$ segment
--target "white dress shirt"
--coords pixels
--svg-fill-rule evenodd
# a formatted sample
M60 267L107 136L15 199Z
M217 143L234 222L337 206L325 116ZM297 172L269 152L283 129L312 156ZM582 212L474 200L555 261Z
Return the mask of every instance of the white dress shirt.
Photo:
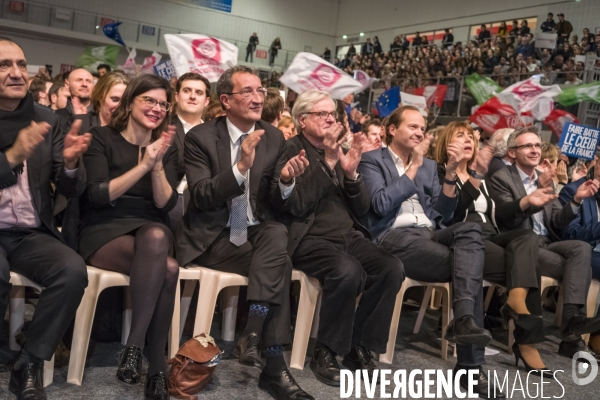
M538 181L539 175L537 175L537 171L535 171L537 179L533 180L528 176L517 166L517 170L525 188L527 194L529 195L538 188ZM533 230L537 235L546 236L548 235L548 231L544 224L543 219L543 211L540 211L532 215L533 225ZM572 202L570 204L573 211L576 215L578 213L579 207L575 206Z
M526 174L517 166L518 172L524 186L525 190L528 195L530 194L538 188L538 179L537 171L533 172L536 174L536 179L534 180ZM548 232L544 224L543 219L543 211L539 211L531 216L533 221L533 231L538 235L543 236L547 236Z
M185 189L187 186L187 180L185 174L182 179L179 183L177 187L177 191L179 194L183 194ZM185 134L195 126L189 123L184 120L178 115L177 116L182 123L183 129ZM203 120L201 119L200 123L202 124Z
M391 228L420 227L432 227L433 225L425 213L420 201L417 192L412 196L403 202L396 218ZM388 148L389 152L400 176L404 175L407 168L412 164L410 162L405 169L402 159L394 153L390 146Z
M230 137L231 161L234 175L239 185L242 185L247 177L248 192L248 196L247 200L248 204L247 209L247 216L248 226L253 226L261 223L254 217L250 201L250 192L251 184L249 174L250 170L246 171L246 175L242 175L239 170L235 161L237 156L238 150L240 146L239 139L242 135L251 133L256 129L254 124L247 132L243 132L231 123L227 117L226 119L227 126ZM279 185L283 199L287 199L291 194L295 185L295 179L290 186L283 185L280 179ZM230 222L228 220L227 227L230 227Z

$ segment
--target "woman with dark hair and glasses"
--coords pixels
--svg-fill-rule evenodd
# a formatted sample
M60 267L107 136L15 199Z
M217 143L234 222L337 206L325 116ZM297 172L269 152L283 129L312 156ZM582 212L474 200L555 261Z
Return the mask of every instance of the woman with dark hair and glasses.
M92 129L93 139L84 161L88 174L86 191L81 199L81 220L79 234L79 252L89 265L129 275L132 304L131 332L118 361L117 380L128 385L136 385L141 382L142 354L146 337L148 342L147 354L149 363L145 393L146 399L168 399L166 376L165 348L174 306L174 300L179 268L173 256L173 237L167 225L167 213L175 206L177 198L177 150L171 144L176 127L166 125L169 118L171 87L165 79L150 75L145 75L132 80L126 89L119 105L112 114L109 125Z

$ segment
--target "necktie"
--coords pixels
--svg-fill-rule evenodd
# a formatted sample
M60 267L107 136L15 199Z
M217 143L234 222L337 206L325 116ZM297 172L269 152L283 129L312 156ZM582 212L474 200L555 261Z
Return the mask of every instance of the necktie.
M230 242L239 247L240 246L247 242L247 217L248 195L249 187L248 180L249 172L247 171L245 180L244 181L244 193L232 199L230 221ZM239 139L239 146L235 162L236 164L240 161L242 153L242 143L248 135L244 134Z

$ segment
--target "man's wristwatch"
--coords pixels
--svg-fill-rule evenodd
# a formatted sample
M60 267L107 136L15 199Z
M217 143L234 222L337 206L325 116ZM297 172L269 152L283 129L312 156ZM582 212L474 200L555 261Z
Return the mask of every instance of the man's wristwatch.
M481 175L476 172L476 171L472 169L468 169L468 171L469 175L476 179L483 180L485 177L485 175Z

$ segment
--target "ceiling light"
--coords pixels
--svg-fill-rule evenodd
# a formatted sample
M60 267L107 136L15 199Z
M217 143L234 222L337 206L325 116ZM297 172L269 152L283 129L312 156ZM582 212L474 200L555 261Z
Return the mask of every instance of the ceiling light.
M361 37L365 35L364 34L362 31L360 34Z
M347 35L343 35L343 39L347 39Z

